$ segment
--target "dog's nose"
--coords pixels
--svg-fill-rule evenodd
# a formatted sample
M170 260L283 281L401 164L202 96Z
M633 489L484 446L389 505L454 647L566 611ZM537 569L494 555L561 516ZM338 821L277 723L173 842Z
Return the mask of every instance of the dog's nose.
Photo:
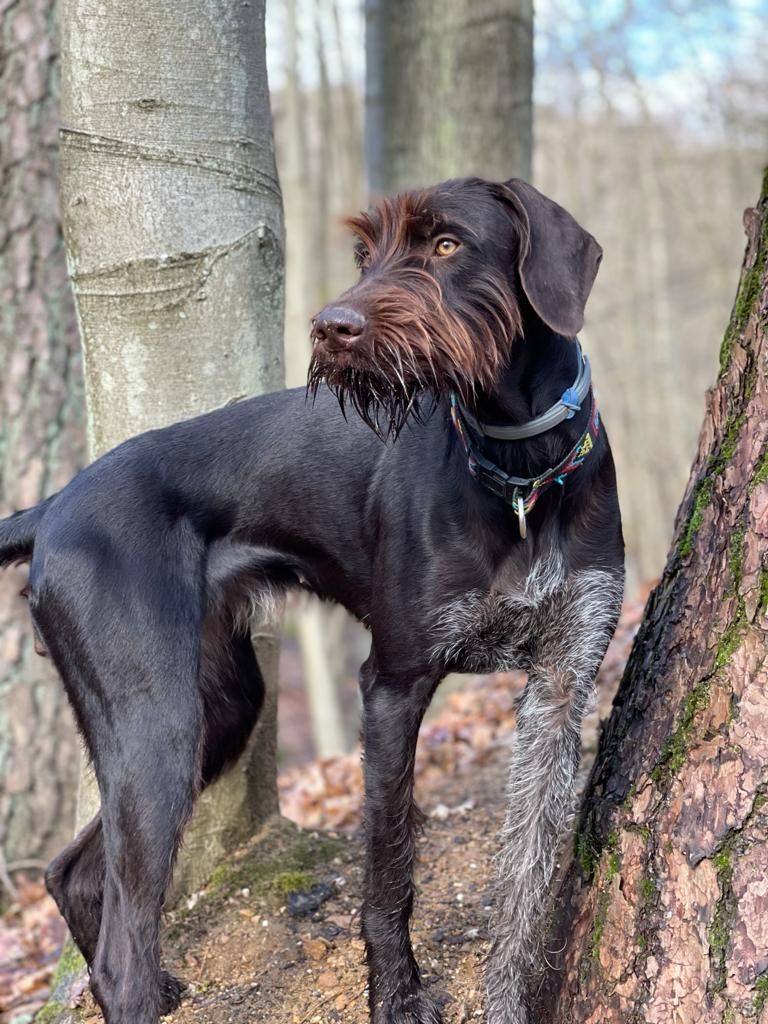
M315 340L324 342L325 346L331 350L343 350L362 334L366 325L366 319L362 314L348 307L331 305L325 308L312 322L312 335Z

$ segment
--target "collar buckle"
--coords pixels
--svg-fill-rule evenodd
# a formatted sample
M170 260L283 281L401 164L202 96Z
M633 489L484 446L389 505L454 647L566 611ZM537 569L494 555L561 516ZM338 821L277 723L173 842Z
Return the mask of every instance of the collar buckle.
M514 482L495 466L478 465L475 476L478 481L494 494L510 504L514 503L519 488Z
M572 419L576 412L581 411L581 402L578 391L573 387L569 387L562 395L560 399L561 405L567 409L568 413L565 418Z
M519 479L508 477L495 467L493 469L478 466L476 476L477 481L482 484L495 495L499 497L517 513L519 530L521 539L525 539L527 535L527 510L528 500L524 497Z

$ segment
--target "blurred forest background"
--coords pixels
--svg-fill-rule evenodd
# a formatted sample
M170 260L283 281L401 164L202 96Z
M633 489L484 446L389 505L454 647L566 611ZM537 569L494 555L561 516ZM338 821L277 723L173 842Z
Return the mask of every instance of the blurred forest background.
M601 405L616 455L628 556L629 595L640 595L660 573L695 449L706 389L714 381L722 332L732 303L743 247L742 210L753 202L768 149L768 66L764 54L764 0L610 0L543 0L536 7L532 182L570 210L598 239L606 252L581 340L593 363ZM277 158L285 208L287 242L286 383L303 384L309 354L308 321L313 312L354 278L351 246L340 220L367 205L370 192L365 149L365 18L376 16L376 0L268 0L267 47ZM5 183L0 200L14 210L15 224L0 206L0 289L22 291L36 274L36 298L22 306L3 302L0 350L0 491L3 515L61 487L85 459L83 395L78 337L61 259L53 259L61 245L56 219L38 219L31 239L13 180L22 159L49 166L57 154L54 32L39 36L31 23L3 17L5 61L0 76L21 75L39 105L38 132L30 139L28 118L14 115L12 104L0 113ZM50 685L50 666L32 655L29 631L10 580L0 585L0 879L8 877L4 861L37 863L59 846L71 829L78 748L60 687ZM289 609L282 654L280 732L283 765L350 749L357 731L356 670L366 652L365 636L341 611L307 604ZM453 88L466 88L478 69L467 66ZM44 328L51 319L61 326L56 340Z

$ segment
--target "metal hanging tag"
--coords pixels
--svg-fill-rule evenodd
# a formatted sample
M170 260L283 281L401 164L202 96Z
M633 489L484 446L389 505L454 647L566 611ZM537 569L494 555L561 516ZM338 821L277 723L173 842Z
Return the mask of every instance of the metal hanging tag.
M521 539L525 539L527 535L527 528L525 507L525 503L522 497L518 496L517 501L517 507L519 528Z

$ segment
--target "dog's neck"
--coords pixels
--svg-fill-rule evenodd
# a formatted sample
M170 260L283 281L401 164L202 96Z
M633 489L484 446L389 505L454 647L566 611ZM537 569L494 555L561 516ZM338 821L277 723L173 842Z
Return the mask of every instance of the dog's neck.
M479 391L472 410L481 422L496 425L520 425L542 414L559 399L565 390L573 384L579 368L578 351L574 340L558 334L537 320L527 325L523 336L514 342L508 361L494 389ZM585 408L572 419L565 421L545 433L529 439L513 441L500 441L485 437L480 439L483 452L507 473L524 476L534 475L548 468L549 463L542 464L542 459L550 459L553 464L582 433L588 412Z

